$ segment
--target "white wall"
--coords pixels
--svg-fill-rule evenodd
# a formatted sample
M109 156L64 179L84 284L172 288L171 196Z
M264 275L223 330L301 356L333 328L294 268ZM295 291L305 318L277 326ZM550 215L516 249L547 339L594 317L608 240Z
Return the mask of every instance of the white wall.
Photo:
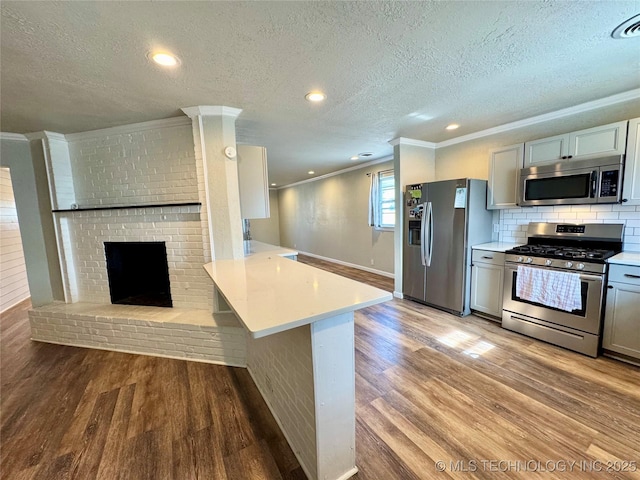
M21 239L15 202L9 168L0 168L0 312L3 312L9 308L26 299L30 296L27 278L24 254Z
M386 273L393 273L394 265L394 231L378 231L367 225L368 198L370 181L366 173L376 173L383 170L393 169L393 162L389 161L317 180L280 189L278 198L280 221L280 240L282 246Z
M279 246L280 244L279 215L278 190L271 189L269 192L270 218L264 219L253 219L250 221L251 229L251 237L255 240L269 244Z

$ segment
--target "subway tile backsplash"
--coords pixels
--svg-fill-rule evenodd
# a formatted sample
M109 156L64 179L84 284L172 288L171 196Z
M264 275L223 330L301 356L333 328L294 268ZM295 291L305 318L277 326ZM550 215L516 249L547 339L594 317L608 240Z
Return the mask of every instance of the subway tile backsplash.
M592 205L526 207L500 210L500 225L499 240L506 242L526 242L526 232L529 222L580 223L620 223L625 224L623 244L623 250L640 252L640 206L615 205Z

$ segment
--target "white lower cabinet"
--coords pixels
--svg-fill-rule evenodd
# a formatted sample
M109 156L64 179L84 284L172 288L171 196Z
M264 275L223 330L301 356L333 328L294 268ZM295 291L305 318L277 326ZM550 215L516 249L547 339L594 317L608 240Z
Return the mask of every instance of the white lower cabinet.
M610 267L604 324L603 349L622 354L640 361L640 267L635 266L619 265L612 264Z
M504 275L504 253L485 250L478 250L474 249L472 257L471 299L470 306L472 310L496 317L501 319L502 313L503 287Z

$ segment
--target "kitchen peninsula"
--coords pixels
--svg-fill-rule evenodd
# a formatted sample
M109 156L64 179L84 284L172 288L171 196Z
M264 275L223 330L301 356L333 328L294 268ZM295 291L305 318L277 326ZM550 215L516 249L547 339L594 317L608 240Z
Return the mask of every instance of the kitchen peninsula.
M228 306L237 316L248 332L247 349L247 368L309 478L334 480L349 478L358 471L355 465L355 405L354 310L392 299L391 293L285 258L287 252L274 246L272 251L264 247L241 259L215 261L204 266L215 284L218 309L223 310Z

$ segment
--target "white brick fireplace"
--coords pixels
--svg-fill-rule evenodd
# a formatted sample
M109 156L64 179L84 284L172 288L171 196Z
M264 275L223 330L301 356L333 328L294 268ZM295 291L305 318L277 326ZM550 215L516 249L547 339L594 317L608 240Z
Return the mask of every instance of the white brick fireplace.
M50 342L198 360L240 366L245 366L245 332L232 314L214 314L213 285L202 266L211 260L206 192L201 147L194 144L192 121L184 116L170 119L63 136L45 131L42 136L66 303L58 302L35 309L30 315L33 339ZM116 306L111 304L104 242L165 242L173 308Z
M49 161L54 193L58 194L54 199L64 285L67 302L111 303L103 242L162 241L166 243L171 292L175 308L212 309L212 284L201 266L208 261L208 240L202 236L208 229L206 216L202 212L199 183L203 179L196 164L191 123L186 117L165 122L153 122L66 136L67 153L61 139L49 139Z

